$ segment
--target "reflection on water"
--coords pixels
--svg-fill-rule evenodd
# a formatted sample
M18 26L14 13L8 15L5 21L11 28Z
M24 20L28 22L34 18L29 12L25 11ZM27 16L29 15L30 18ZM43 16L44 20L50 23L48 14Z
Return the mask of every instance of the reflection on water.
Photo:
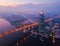
M0 33L4 33L3 32L11 30L11 29L15 28L15 27L11 25L8 21L4 19L0 19Z

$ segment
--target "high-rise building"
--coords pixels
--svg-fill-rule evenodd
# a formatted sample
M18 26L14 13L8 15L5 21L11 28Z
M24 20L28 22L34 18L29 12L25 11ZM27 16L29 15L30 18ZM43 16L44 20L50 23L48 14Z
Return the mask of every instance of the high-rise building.
M41 11L38 18L39 24L39 32L44 32L45 28L45 24L44 13L45 12Z

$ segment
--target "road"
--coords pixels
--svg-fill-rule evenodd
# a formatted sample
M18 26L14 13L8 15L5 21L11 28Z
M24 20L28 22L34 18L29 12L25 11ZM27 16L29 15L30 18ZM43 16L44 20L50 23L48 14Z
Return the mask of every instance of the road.
M3 40L6 40L4 39L4 36L5 38L7 37L7 38L9 38L9 35L13 36L11 34L13 34L22 30L22 32L26 33L26 30L28 28L28 30L32 27L32 28L38 25L37 21L36 23L33 23L29 25L23 26L19 28L17 28L13 30L7 31L7 32L4 32L2 34L0 34L0 43L2 38L3 39L2 41L2 43L4 43L5 44ZM51 21L53 18L51 18L45 21ZM50 42L48 41L48 38L45 43L43 42L44 44L47 42L48 43L50 44ZM35 39L35 38L31 38L34 43L33 39ZM31 41L29 38L28 43L29 43L29 41ZM59 40L56 40L57 42L58 43ZM57 43L56 45L58 45ZM7 36L5 37L5 36ZM12 37L11 38L12 38ZM15 37L16 38L16 37ZM37 39L37 38L36 38ZM10 39L9 39L10 40ZM8 41L8 40L7 40ZM51 40L50 40L51 41ZM26 42L25 42L26 43Z

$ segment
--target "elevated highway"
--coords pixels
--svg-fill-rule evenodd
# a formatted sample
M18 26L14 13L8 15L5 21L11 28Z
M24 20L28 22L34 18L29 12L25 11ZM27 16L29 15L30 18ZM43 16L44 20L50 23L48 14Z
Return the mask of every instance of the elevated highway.
M21 39L27 34L28 34L29 31L30 31L30 29L35 27L38 26L39 23L38 22L34 22L35 23L29 24L29 25L25 25L19 28L17 28L13 30L7 31L7 32L0 33L0 46L6 46L12 42L16 41L16 40ZM47 22L53 20L53 18L49 18L49 19L45 20L45 22ZM54 17L54 18L60 17L60 16L56 16L56 17ZM26 30L26 29L28 29ZM29 30L27 31L27 30Z

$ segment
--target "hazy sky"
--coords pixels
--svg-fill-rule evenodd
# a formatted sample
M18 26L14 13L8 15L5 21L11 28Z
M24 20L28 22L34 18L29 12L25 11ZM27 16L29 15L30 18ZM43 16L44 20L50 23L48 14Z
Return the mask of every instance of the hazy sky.
M11 5L9 6L14 6L20 4L20 5L23 4L30 4L28 3L39 4L37 3L42 4L40 3L44 4L45 3L50 4L55 2L59 2L60 0L0 0L0 5L6 6Z

